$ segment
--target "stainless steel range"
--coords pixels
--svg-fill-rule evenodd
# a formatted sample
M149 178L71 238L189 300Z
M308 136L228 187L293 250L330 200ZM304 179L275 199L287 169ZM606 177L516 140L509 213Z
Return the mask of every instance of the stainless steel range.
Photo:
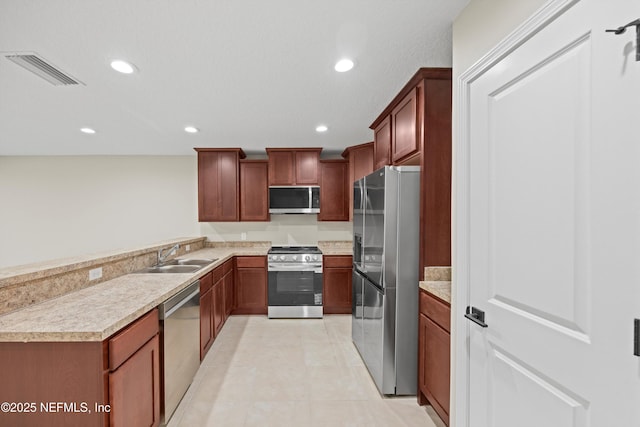
M322 318L323 314L322 299L322 252L316 246L273 246L268 253L268 318Z

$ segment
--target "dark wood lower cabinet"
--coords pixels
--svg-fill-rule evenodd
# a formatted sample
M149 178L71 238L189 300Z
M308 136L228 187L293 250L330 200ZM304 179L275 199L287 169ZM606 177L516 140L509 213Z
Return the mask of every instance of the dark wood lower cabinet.
M244 257L236 257L236 275L235 279L236 295L236 306L234 310L234 314L267 314L267 280L266 257L262 256L248 256Z
M212 322L213 314L213 290L210 289L200 296L200 359L202 360L213 343L214 339L214 331Z
M234 278L234 274L233 270L226 273L223 279L224 283L224 297L225 301L224 305L225 309L225 319L229 317L234 308L235 304L235 293Z
M216 283L215 283L212 290L213 294L213 324L214 336L218 336L219 333L223 325L225 318L225 308L224 283L222 278Z
M323 256L323 314L350 314L352 310L352 256Z
M0 426L38 427L43 426L58 427L159 426L160 406L160 384L158 320L158 313L155 309L103 342L0 342L0 401L28 404L34 403L33 411L0 412Z
M418 401L421 405L429 403L448 426L449 424L450 388L450 306L427 293L421 289L420 294L419 334L419 385Z
M159 337L156 335L118 368L109 374L109 399L111 407L111 426L134 426L146 427L159 425L160 411Z

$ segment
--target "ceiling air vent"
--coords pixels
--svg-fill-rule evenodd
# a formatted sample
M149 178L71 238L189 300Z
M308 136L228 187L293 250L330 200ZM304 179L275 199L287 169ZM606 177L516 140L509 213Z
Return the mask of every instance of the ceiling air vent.
M58 86L63 86L85 84L65 73L35 54L31 53L25 54L13 54L5 54L6 58L46 80L52 84Z

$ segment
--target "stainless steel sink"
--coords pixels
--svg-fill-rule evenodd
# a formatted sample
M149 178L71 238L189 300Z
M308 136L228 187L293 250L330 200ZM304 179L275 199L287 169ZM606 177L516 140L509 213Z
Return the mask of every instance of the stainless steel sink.
M218 259L175 259L162 263L164 264L145 268L137 271L134 273L193 273L216 261Z
M205 266L210 264L216 261L218 259L174 259L164 263L163 265L188 265Z
M165 265L161 266L154 266L139 270L134 273L192 273L200 270L204 266L192 265Z

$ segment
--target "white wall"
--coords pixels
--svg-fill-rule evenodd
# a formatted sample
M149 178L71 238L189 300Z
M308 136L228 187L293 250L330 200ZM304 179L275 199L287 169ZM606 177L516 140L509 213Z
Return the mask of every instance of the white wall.
M255 241L270 241L275 245L315 245L318 240L352 240L352 222L317 222L317 215L271 215L271 222L214 223L202 223L200 227L200 233L213 241L235 241L242 240Z
M515 29L544 4L547 0L471 0L467 6L454 21L453 27L453 135L455 146L457 117L456 113L457 81L460 75L484 56L497 44ZM463 322L462 315L458 315L455 309L455 277L456 273L454 269L452 288L452 358L451 375L452 379L450 417L451 427L459 426L455 411L455 386L457 381L454 361L456 357L455 336L457 329L457 322ZM453 158L453 182L454 194L452 200L453 218L455 218L455 192L456 172L455 165L456 154L454 147ZM456 252L455 222L452 227L452 255L455 260Z
M60 157L0 157L0 268L9 266L149 244L171 238L198 236L197 209L197 156L64 156Z

